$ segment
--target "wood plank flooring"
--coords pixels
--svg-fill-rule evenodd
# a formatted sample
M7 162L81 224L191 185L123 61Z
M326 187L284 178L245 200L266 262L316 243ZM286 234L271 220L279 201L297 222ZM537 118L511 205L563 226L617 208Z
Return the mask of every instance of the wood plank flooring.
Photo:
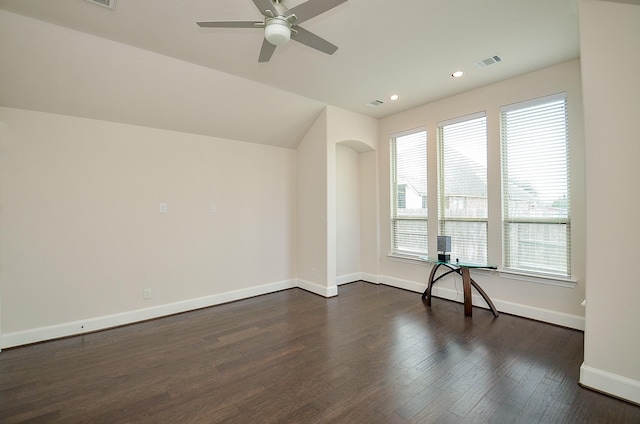
M463 305L435 298L431 309L422 302L421 294L358 281L339 287L339 296L328 300L297 288L165 318L86 335L6 350L0 353L0 423L499 423L640 423L640 407L580 387L577 383L583 356L583 333L503 314L494 319L490 311L474 308L474 317L463 317Z

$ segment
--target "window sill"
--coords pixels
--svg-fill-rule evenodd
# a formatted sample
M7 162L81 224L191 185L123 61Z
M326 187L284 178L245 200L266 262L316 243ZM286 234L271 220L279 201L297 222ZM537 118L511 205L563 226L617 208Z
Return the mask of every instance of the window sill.
M419 258L424 255L401 254L394 254L390 253L386 255L390 260L399 262L412 263L412 264L419 263L425 264L427 263Z
M575 288L577 281L572 279L557 277L522 273L498 269L474 269L474 272L489 273L497 273L500 278L528 282L538 284L542 284L568 288ZM420 259L420 257L425 255L397 254L391 254L391 253L386 256L393 261L414 264L421 264L425 266L429 266L432 264Z
M575 288L578 281L567 278L540 275L521 273L512 271L502 270L497 271L501 278L536 283L568 288Z

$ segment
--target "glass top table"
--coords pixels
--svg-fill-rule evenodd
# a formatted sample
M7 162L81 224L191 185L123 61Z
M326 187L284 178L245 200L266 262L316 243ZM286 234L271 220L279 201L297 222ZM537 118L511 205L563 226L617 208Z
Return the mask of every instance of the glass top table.
M470 269L497 269L497 266L489 264L484 264L462 261L441 261L436 258L420 257L420 261L428 262L433 264L428 280L426 289L421 298L426 301L427 306L431 306L432 289L434 284L444 277L452 273L455 273L462 276L463 283L464 311L464 316L472 316L472 297L471 288L474 287L486 302L495 317L499 316L498 312L490 298L478 284L470 277ZM449 269L439 274L437 272L442 267Z

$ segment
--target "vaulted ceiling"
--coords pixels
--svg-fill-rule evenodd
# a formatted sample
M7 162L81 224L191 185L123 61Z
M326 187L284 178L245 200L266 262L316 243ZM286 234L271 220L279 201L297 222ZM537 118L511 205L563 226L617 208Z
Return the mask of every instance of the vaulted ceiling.
M300 25L340 47L334 55L328 55L293 41L278 47L268 63L258 63L258 55L263 37L262 30L251 28L199 28L195 21L263 20L252 0L116 0L114 10L83 0L0 0L1 9L215 70L246 82L248 88L239 93L248 110L255 114L265 109L260 131L275 135L272 141L257 141L258 134L239 134L222 132L222 136L243 137L248 141L292 147L295 141L277 142L286 137L283 126L293 125L296 138L325 104L377 118L388 116L438 99L579 57L578 24L576 0L395 0L350 0ZM498 55L502 61L481 68L474 63ZM281 97L279 112L264 102L266 97ZM283 0L284 5L289 8L302 4L304 0ZM462 78L454 79L449 75L457 69L466 72ZM366 105L375 100L383 101L381 105L374 107ZM221 129L230 119L224 118L216 128ZM191 132L208 133L208 130L194 128ZM203 88L202 95L212 96L212 92ZM394 101L388 99L393 93L400 97Z

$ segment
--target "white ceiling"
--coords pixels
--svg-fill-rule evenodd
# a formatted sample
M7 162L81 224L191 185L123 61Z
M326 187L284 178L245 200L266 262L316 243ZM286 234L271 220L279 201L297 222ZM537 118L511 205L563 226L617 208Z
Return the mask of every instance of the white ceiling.
M318 104L327 104L376 118L388 116L438 99L579 57L578 22L576 0L351 0L300 25L340 47L331 57L294 41L278 48L269 63L258 63L257 59L262 41L261 29L198 28L196 21L223 20L261 20L262 16L250 0L116 0L115 11L81 0L0 0L2 9L207 67L308 98L315 111ZM473 62L498 54L504 61L484 68L477 67ZM449 74L458 68L466 71L464 78L452 79ZM375 99L385 101L383 105L374 108L365 105ZM283 0L287 7L298 5L303 0ZM392 102L387 98L392 94L399 94L399 100ZM284 125L282 119L272 126Z

